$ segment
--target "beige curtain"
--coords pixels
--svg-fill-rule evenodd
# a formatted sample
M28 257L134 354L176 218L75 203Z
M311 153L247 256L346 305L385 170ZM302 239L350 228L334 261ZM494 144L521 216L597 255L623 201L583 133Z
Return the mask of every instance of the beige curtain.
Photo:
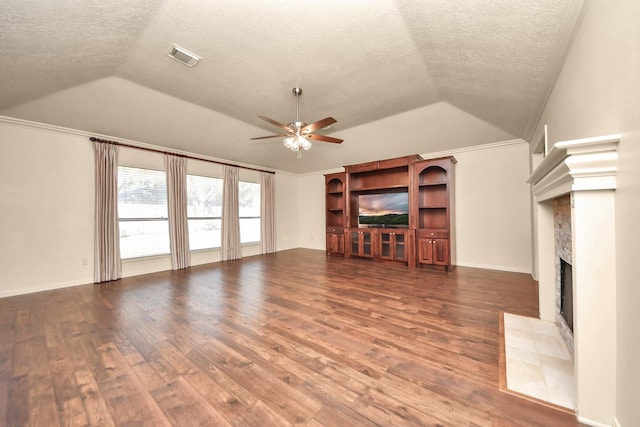
M274 253L276 249L275 218L275 174L265 172L261 172L261 250L263 254L270 253Z
M221 261L241 259L241 254L239 215L239 202L238 198L239 184L239 172L237 167L225 165L224 170L223 202L222 211L221 257Z
M186 158L184 157L166 154L165 157L165 163L167 187L169 226L171 260L172 270L183 269L189 267L190 263L189 234L188 230L187 209Z
M119 237L118 212L117 208L118 198L118 188L117 184L118 172L118 145L94 141L95 165L95 208L94 251L94 282L99 283L118 279L122 277L121 268Z

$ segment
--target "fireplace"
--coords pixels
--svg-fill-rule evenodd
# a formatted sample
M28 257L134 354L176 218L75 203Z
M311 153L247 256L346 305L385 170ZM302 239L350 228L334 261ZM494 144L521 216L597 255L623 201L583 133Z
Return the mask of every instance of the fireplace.
M616 282L615 269L610 267L616 263L615 221L615 199L617 164L617 149L622 135L605 136L558 142L554 144L529 178L535 200L534 218L536 259L535 271L538 281L540 319L558 323L561 334L565 330L573 343L576 402L576 413L580 421L590 425L610 425L615 413L616 377ZM567 304L570 300L574 303L571 317ZM565 312L573 327L572 331L561 311ZM571 297L567 284L571 283ZM561 259L568 265L562 266Z
M573 294L572 271L572 265L560 258L560 314L566 323L567 326L573 334Z

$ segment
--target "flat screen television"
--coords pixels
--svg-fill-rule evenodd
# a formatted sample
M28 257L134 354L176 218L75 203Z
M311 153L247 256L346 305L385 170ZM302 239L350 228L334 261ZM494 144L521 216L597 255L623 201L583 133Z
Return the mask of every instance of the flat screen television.
M404 192L398 192L396 193L364 194L358 196L358 218L359 226L364 227L375 227L404 228L408 227L408 218L409 208L408 193Z

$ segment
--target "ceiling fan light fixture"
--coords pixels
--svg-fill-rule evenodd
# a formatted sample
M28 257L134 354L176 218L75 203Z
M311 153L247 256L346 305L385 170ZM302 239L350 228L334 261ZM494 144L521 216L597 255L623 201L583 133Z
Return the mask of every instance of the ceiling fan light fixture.
M294 142L294 137L288 136L290 137L285 138L284 141L284 146L294 151L298 151L296 149L297 147Z
M301 150L309 150L312 145L310 139L326 142L341 144L344 140L327 136L315 134L315 131L326 128L337 122L334 118L328 117L309 124L300 121L299 116L299 99L302 93L302 89L296 87L291 90L296 99L296 120L286 125L264 116L258 116L259 118L268 122L288 132L288 134L280 134L261 137L251 138L253 140L280 137L285 137L283 143L285 147L297 153L297 159L301 159Z
M295 152L301 151L301 149L305 150L309 150L312 145L310 141L306 138L300 135L296 135L294 136L290 136L284 139L284 146L290 149Z
M301 136L299 138L298 136L298 141L301 146L304 150L308 150L310 149L312 145L310 141L307 139Z

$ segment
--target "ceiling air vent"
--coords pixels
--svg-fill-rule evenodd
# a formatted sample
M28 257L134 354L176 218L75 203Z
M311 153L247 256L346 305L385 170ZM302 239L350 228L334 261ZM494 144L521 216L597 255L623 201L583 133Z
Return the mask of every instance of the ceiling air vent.
M168 53L169 56L191 67L193 66L203 58L175 44L173 44Z

